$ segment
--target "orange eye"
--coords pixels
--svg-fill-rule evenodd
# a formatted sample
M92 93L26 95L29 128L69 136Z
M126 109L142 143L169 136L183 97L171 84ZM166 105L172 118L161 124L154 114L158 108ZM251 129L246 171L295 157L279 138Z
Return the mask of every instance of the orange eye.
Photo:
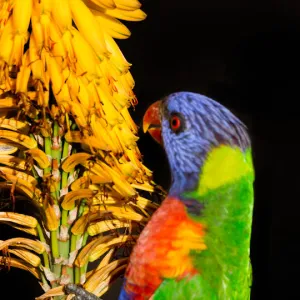
M179 117L175 115L173 115L170 120L170 126L172 130L176 132L177 131L181 128L181 121Z

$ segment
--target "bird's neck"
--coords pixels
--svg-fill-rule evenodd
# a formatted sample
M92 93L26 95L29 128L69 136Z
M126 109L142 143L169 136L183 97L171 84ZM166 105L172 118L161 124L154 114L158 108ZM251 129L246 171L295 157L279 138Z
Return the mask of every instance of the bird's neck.
M183 197L182 195L187 191L193 191L197 187L199 180L199 172L189 173L188 175L186 174L179 173L175 171L171 173L175 174L172 177L172 183L168 194L175 197Z

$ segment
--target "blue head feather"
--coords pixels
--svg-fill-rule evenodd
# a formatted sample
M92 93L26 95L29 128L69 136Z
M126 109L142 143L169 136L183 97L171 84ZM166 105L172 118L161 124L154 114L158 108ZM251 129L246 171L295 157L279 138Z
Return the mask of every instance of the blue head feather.
M250 146L250 141L244 124L227 109L217 102L209 98L199 94L188 92L180 92L169 95L162 101L161 111L162 136L170 167L172 176L172 184L169 193L170 195L177 196L184 192L194 190L198 183L202 165L210 149L219 145L224 144L239 147L244 150ZM177 115L181 118L182 127L179 132L174 132L170 126L170 119L172 115Z

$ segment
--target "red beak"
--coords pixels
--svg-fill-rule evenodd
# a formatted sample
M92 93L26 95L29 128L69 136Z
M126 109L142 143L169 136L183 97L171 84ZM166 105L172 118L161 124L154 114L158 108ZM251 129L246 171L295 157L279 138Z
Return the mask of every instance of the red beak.
M154 139L156 141L161 144L162 144L161 128L161 122L160 109L161 101L157 101L151 105L147 110L143 118L143 130L146 134L147 130Z

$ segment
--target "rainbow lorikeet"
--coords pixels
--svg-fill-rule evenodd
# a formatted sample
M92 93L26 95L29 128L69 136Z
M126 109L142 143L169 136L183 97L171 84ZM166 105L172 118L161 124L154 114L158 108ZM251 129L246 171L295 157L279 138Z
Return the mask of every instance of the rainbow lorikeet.
M155 140L163 144L168 158L172 177L172 183L167 197L162 203L142 232L131 254L119 300L199 300L245 300L250 298L251 275L250 252L250 241L252 220L254 171L252 161L250 140L244 124L227 109L220 104L202 95L188 92L182 92L173 94L151 105L144 116L144 131L148 131ZM78 295L78 299L95 299L93 295L77 287L71 286L70 292Z
M168 195L142 232L134 248L126 271L124 284L118 300L171 299L203 299L208 300L219 299L226 300L239 299L244 300L250 298L251 266L249 258L253 203L253 189L254 173L252 161L250 140L244 124L227 109L220 104L202 95L188 92L173 93L164 99L151 105L144 116L144 131L148 131L157 141L162 143L166 152L171 170L172 182Z

